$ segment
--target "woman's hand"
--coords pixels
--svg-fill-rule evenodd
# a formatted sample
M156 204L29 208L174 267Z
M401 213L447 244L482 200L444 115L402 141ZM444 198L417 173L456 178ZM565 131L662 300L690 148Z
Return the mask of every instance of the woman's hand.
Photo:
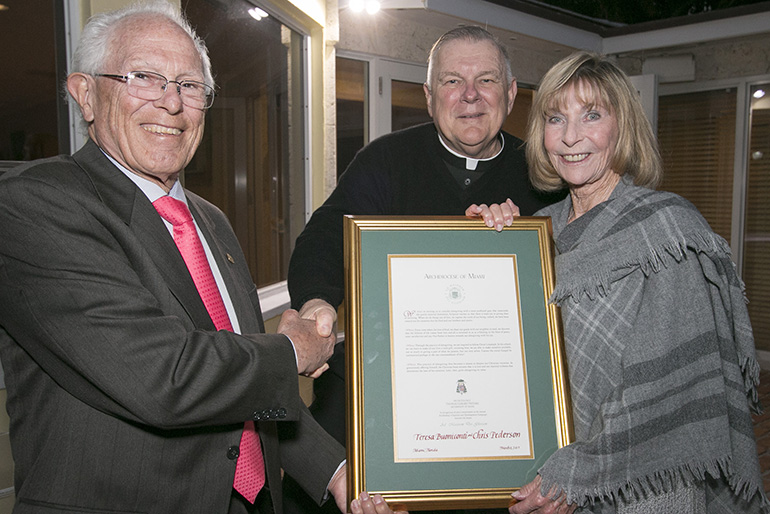
M563 493L554 500L550 499L557 493L555 485L544 498L540 493L541 484L542 480L539 474L534 480L512 494L513 497L517 502L509 508L509 514L572 514L578 505L571 505L566 503L566 495Z
M408 511L398 511L394 512L380 495L371 496L366 492L361 492L358 498L352 501L350 505L350 512L353 514L408 514ZM335 474L331 481L328 489L334 498L338 508L342 512L346 512L346 502L347 498L346 489L347 485L346 476L346 466L342 466Z
M494 227L497 232L502 231L503 227L512 225L514 217L520 216L520 209L508 198L504 204L492 204L488 206L485 204L478 205L474 204L466 208L465 215L472 218L481 218L489 228Z
M362 492L358 499L352 501L350 506L351 508L352 514L395 514L380 495L370 496L367 492ZM396 511L396 514L408 514L408 511Z

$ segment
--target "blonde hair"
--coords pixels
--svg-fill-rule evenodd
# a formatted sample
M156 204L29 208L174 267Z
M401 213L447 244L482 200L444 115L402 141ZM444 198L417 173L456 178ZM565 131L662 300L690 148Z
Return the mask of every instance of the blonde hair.
M538 189L544 191L556 191L565 187L564 181L560 178L551 162L544 143L545 126L547 119L566 99L567 92L573 87L587 91L590 98L582 98L587 104L600 105L612 113L618 123L618 138L610 166L620 175L628 174L638 186L654 188L662 179L662 164L656 138L645 114L638 93L625 73L614 63L604 56L588 52L579 52L569 56L556 64L544 75L529 114L526 152L531 182Z

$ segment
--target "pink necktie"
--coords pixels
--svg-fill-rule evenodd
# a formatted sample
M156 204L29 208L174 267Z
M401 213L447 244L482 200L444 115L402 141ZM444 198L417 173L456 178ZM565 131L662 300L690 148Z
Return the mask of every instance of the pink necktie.
M152 203L161 217L173 225L174 240L182 256L205 306L217 330L233 331L231 323L209 265L190 212L184 203L169 196L164 196ZM254 502L265 481L265 472L260 440L256 432L253 420L244 423L236 469L234 483L234 489L250 502Z

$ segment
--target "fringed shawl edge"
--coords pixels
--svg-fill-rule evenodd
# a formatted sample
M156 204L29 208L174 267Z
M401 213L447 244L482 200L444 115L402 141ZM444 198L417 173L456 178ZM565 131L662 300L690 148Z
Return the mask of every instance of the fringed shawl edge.
M724 239L710 231L699 231L688 237L674 238L662 242L656 247L644 245L635 250L635 254L625 258L621 261L604 266L602 270L586 278L576 273L571 273L567 270L559 274L559 280L550 299L551 303L559 304L571 296L576 303L585 297L592 299L597 296L606 296L610 288L615 275L624 271L639 267L646 276L669 266L672 259L679 262L686 258L686 254L688 247L694 251L730 258L730 247Z
M762 513L770 513L770 502L763 493L763 485L740 477L731 470L730 457L725 457L698 464L686 464L673 468L658 471L651 475L636 478L630 481L619 482L592 488L573 488L566 491L557 483L542 475L541 494L546 497L551 491L553 500L566 493L566 503L577 504L582 507L608 500L615 504L622 498L632 498L636 496L648 496L670 491L679 485L688 485L705 480L707 475L717 479L723 476L727 478L727 483L735 495L748 503L752 501L755 496L759 494Z

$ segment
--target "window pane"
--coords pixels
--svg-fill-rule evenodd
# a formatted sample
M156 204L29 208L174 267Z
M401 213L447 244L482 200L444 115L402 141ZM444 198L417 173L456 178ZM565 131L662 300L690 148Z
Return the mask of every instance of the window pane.
M422 83L416 83L397 80L391 80L391 121L392 131L399 130L430 121L432 121L427 111L426 99Z
M770 351L770 200L770 123L770 84L752 87L750 138L748 165L748 182L746 206L743 276L747 289L748 303L757 349ZM762 97L758 98L753 94L761 90L766 94Z
M368 139L368 130L367 103L366 99L368 64L364 61L336 57L336 99L337 103L336 116L337 151L337 178L341 175L354 157L357 151L365 145Z
M54 3L49 0L25 0L17 2L6 2L10 8L0 11L0 67L7 73L0 97L0 160L28 160L60 154L57 125L57 91L58 83L56 73L55 46ZM9 74L13 70L12 79ZM62 153L69 149L63 148Z
M659 99L659 121L658 132L665 173L660 189L675 192L690 200L700 211L710 224L713 230L729 241L731 236L732 192L734 169L736 88L677 95L664 96Z
M244 0L234 0L226 3L203 0L184 0L183 6L191 22L208 45L219 92L213 106L207 113L205 134L199 151L185 172L185 186L223 209L231 221L244 251L255 281L261 287L285 279L292 244L304 225L305 146L304 139L304 37L281 23L272 16L257 20L247 13L254 5Z
M525 87L519 84L518 90L511 113L509 114L504 123L502 129L507 132L523 140L526 138L526 130L527 122L534 96L534 90Z

